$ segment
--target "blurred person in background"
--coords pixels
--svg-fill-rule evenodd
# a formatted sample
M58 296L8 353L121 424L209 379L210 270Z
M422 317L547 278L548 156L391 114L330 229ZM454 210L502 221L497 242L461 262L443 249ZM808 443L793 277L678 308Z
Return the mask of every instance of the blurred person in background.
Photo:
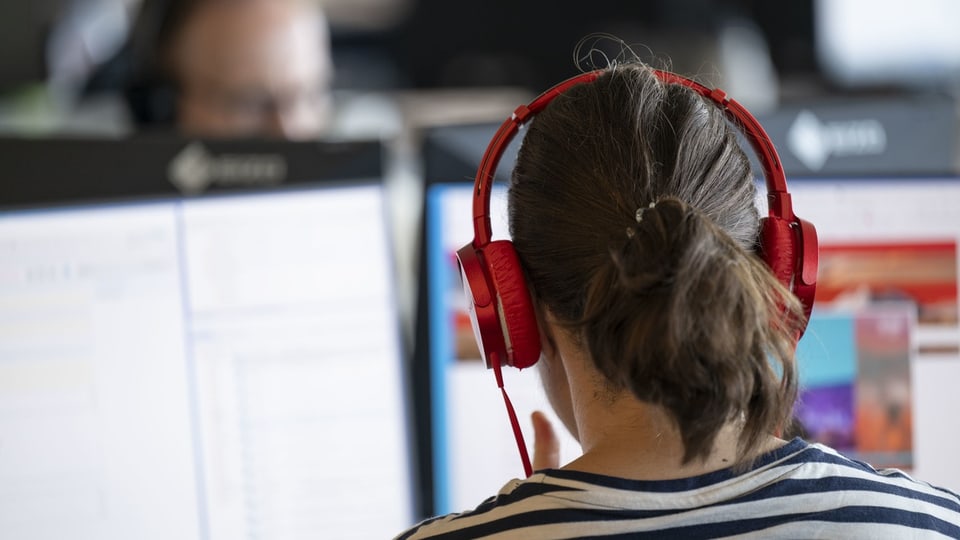
M320 136L331 123L331 93L333 66L328 24L321 6L315 0L143 0L128 43L115 62L91 80L89 88L120 86L138 130L153 131L173 128L189 136L222 137L264 136L295 139L308 139Z

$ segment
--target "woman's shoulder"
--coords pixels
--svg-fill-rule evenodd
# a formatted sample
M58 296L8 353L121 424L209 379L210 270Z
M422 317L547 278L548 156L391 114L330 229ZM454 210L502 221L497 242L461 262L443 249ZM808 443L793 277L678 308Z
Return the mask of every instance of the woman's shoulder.
M902 469L877 467L867 462L846 454L826 445L796 439L789 444L794 451L769 464L771 469L776 469L781 479L777 486L785 490L820 493L825 497L841 499L847 504L862 504L867 508L884 506L925 511L938 507L952 514L954 522L960 519L960 495L955 491L915 478L908 472Z
M424 520L395 537L394 540L412 540L422 538L445 537L449 538L466 537L462 535L472 530L476 531L485 527L488 522L497 514L496 509L515 502L518 490L522 491L522 486L538 484L529 480L511 479L499 490L497 494L484 500L480 505L471 510L440 515Z
M516 528L522 525L529 534L532 522L544 527L563 525L564 530L603 521L605 526L623 532L656 530L669 536L684 537L680 532L702 531L708 535L726 531L731 535L769 533L774 537L809 534L813 537L858 536L888 536L908 532L922 537L926 532L960 538L960 497L954 492L916 479L899 469L880 469L845 455L827 446L795 439L759 457L747 471L730 469L690 478L661 481L639 481L568 470L543 470L524 480L510 480L497 494L470 511L431 518L400 535L397 539L442 538L470 538L496 533L523 539ZM822 527L815 534L809 527Z

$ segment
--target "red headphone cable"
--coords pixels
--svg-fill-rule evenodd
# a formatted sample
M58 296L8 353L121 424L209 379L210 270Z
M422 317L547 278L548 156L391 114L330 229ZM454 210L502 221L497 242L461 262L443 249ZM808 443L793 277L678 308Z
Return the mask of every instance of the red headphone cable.
M530 477L533 473L529 455L526 448L525 442L514 407L505 390L501 370L501 363L499 357L495 352L490 355L493 369L498 387L501 391L514 435L520 455L526 477Z

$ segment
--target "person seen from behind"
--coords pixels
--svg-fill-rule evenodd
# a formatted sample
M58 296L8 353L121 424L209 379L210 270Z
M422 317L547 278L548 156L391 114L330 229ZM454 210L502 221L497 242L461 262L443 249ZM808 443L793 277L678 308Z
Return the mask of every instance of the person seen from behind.
M594 80L569 87L528 122L507 191L510 234L533 301L540 338L539 376L554 411L581 446L582 456L561 465L554 428L542 413L533 413L535 438L532 477L508 481L499 492L472 510L431 518L398 535L397 539L517 538L960 538L960 497L954 492L914 479L900 470L878 470L827 447L786 435L797 394L796 340L806 320L801 302L775 276L755 251L760 220L751 162L738 143L738 133L719 106L684 85L666 81L638 59L611 64Z

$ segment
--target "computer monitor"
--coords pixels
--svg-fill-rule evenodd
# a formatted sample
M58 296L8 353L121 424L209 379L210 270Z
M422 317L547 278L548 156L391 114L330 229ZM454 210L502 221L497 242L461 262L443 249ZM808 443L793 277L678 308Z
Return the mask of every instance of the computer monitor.
M960 473L954 463L960 449L960 438L955 430L945 429L944 414L960 407L954 386L960 375L960 325L958 321L958 244L960 240L960 176L923 177L910 175L893 177L791 178L789 182L796 212L817 225L820 241L820 267L815 307L809 327L797 350L802 387L796 415L809 438L831 444L839 450L877 466L891 466L909 470L918 478L956 489L960 484Z
M812 321L798 348L801 393L796 415L804 435L881 466L897 466L914 472L918 477L953 487L960 486L960 478L951 456L960 455L960 436L943 425L943 413L960 408L960 400L951 388L960 377L960 329L958 325L957 266L960 225L960 176L832 176L787 178L797 213L817 226L821 242L818 294ZM417 359L430 373L433 502L436 512L457 511L474 507L509 480L524 475L509 422L493 373L485 369L474 344L454 253L473 238L471 204L474 173L479 160L497 125L435 127L423 136L426 188ZM529 447L533 440L528 414L535 408L548 409L535 368L521 371L504 369L505 388L514 402ZM492 230L497 238L507 238L504 185L519 144L504 153L491 203ZM578 444L564 431L562 463L579 454Z
M0 528L5 538L187 539L282 538L386 538L411 525L419 512L407 373L399 329L383 179L382 145L379 141L300 143L260 141L106 140L7 140L0 140L4 191L0 216Z

